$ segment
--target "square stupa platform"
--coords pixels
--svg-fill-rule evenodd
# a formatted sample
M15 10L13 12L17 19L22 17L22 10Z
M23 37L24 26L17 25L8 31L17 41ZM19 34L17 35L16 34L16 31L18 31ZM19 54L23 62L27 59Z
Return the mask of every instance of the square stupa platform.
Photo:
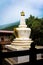
M27 56L23 56L10 58L11 61L16 63L16 64L20 63L29 62L29 55L25 55ZM20 51L25 50L29 50L29 48L23 48L19 46L18 47L16 46L10 45L6 45L5 48L6 48L8 52L13 51Z

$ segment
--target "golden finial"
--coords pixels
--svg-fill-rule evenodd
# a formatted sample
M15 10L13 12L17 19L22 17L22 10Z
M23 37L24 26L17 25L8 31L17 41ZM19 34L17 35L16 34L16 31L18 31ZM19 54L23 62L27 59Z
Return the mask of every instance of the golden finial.
M25 14L23 10L21 13L21 16L25 16Z

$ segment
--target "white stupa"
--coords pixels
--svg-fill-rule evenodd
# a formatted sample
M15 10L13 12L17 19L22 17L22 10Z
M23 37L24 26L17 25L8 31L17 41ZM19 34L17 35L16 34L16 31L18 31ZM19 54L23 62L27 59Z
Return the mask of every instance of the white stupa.
M19 24L18 28L14 28L14 33L16 37L12 43L11 43L13 46L25 48L30 48L31 46L29 45L33 42L30 38L31 30L29 27L28 29L25 21L25 14L22 10L20 20L20 26Z
M31 46L32 41L33 42L30 38L31 30L29 27L28 29L25 21L25 14L22 10L21 14L20 23L21 24L17 27L19 28L14 28L14 35L17 37L12 41L11 45L7 45L5 46L8 50L9 52L9 50L12 51L16 51L29 50ZM25 56L22 56L18 57L10 58L11 61L15 63L15 62L18 63L28 62L29 60L29 55Z

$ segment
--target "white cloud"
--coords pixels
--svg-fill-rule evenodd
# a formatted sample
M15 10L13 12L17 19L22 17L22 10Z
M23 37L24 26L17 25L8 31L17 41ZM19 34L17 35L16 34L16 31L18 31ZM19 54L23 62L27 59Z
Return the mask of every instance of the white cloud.
M0 24L2 24L1 22L3 22L3 24L4 24L14 22L20 19L20 13L23 9L25 11L26 17L29 17L30 13L31 14L35 16L40 17L41 13L43 16L41 9L43 9L43 0L4 0L4 3L3 1L3 0L1 1L1 5L4 5L2 6L4 7L0 6L1 7L0 12L0 14L1 18L0 16L1 20L0 18ZM5 5L2 4L5 3Z

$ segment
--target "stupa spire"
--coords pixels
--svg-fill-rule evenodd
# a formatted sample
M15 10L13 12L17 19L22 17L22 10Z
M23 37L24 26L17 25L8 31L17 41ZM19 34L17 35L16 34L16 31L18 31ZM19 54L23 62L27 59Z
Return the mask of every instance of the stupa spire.
M20 23L19 27L22 28L22 27L25 28L27 27L25 20L25 12L23 11L19 13L21 14L20 18Z

